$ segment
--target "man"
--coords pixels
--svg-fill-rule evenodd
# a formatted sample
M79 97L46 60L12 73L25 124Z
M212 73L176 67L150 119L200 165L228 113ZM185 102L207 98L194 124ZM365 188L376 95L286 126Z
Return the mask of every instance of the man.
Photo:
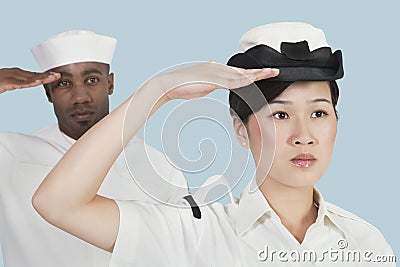
M69 31L55 36L32 49L34 56L45 73L41 74L27 72L17 69L0 70L0 87L3 91L37 85L43 83L48 100L52 103L58 124L46 127L31 135L12 133L0 133L0 235L5 267L36 266L44 267L65 266L83 267L98 266L108 266L110 255L53 227L40 218L31 205L31 197L42 180L73 143L95 124L109 113L109 97L114 91L114 74L109 72L116 41L114 38L100 35L87 31ZM170 166L163 155L137 138L131 142L110 171L106 183L100 190L102 195L119 199L136 199L154 202L161 201L173 203L186 194L186 184L182 174ZM125 161L141 162L129 170L126 166ZM100 221L97 227L102 227Z

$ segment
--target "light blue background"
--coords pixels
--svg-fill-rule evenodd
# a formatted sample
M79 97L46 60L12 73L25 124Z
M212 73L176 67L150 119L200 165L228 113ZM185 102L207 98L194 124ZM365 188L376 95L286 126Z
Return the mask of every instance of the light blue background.
M399 73L399 7L396 1L315 1L213 1L209 0L197 1L86 1L69 0L65 1L2 1L0 18L1 34L0 67L18 66L32 70L39 70L30 52L31 47L57 33L71 29L88 29L118 38L118 44L112 67L116 75L116 90L111 99L113 109L125 99L148 78L163 69L177 63L211 59L223 62L240 49L238 41L242 33L255 26L276 21L305 21L323 29L331 46L336 49L343 49L346 77L340 81L341 94L338 107L340 116L339 129L334 156L330 168L318 186L327 200L347 209L365 219L380 229L400 259L399 200L399 166L400 156L399 103L400 93L398 81ZM0 131L14 131L27 133L55 121L51 105L47 102L42 89L38 88L5 93L0 96L1 117ZM226 102L226 92L219 92L214 96ZM156 139L152 144L159 147Z

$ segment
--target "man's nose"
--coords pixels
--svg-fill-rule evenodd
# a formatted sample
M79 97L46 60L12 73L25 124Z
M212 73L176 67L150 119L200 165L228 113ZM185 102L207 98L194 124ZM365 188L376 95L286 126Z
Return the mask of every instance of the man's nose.
M72 94L73 104L81 104L86 103L91 101L91 97L88 90L84 86L77 84L79 85L74 85L72 89Z

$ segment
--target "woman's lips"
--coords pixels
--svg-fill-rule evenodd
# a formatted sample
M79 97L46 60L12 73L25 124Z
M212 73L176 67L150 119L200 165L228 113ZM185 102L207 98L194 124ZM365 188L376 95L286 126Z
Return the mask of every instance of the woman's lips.
M292 164L297 167L302 168L307 168L313 166L316 160L316 159L312 154L308 153L302 153L291 159Z

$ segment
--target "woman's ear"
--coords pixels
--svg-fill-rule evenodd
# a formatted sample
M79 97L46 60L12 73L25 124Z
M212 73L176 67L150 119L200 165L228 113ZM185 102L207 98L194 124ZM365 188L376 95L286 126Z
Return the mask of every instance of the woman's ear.
M241 146L245 148L249 148L249 140L246 127L242 120L236 116L233 116L233 125L236 137Z

